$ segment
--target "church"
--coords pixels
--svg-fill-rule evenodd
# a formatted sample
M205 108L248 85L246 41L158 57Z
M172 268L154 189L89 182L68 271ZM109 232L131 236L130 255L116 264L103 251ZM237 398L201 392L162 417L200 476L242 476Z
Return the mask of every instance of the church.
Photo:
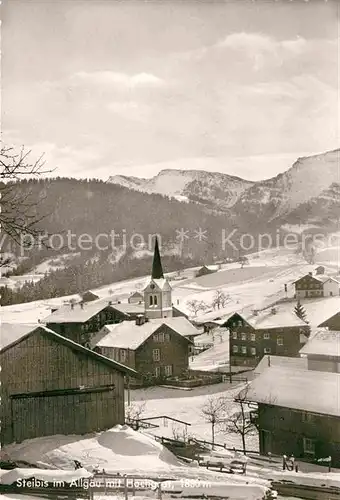
M144 313L139 314L135 321L125 321L115 324L106 324L92 340L91 346L95 351L137 371L140 376L141 383L148 381L156 384L167 378L180 377L189 367L189 357L192 351L194 337L201 334L185 316L176 316L172 304L172 289L168 279L164 277L158 242L156 238L151 276L143 291L144 299Z

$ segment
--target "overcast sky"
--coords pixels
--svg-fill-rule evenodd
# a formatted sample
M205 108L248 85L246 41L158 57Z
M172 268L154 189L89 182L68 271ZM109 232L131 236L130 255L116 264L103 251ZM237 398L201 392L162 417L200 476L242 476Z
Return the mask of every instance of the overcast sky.
M24 144L36 155L45 152L49 167L57 167L56 175L105 178L115 174L151 176L163 168L196 168L221 171L250 179L270 177L288 168L297 157L337 148L338 100L337 96L338 48L338 22L337 1L272 0L203 1L184 0L144 1L6 0L3 6L2 60L2 127L4 140L17 145Z

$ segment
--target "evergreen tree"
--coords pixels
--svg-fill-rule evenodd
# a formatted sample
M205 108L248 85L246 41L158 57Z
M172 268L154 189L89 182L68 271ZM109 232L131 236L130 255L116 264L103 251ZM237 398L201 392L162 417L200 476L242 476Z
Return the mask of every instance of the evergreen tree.
M307 317L306 312L304 308L301 304L300 301L298 301L296 307L295 305L294 311L298 318L299 318L307 323L309 323L308 322L306 318Z

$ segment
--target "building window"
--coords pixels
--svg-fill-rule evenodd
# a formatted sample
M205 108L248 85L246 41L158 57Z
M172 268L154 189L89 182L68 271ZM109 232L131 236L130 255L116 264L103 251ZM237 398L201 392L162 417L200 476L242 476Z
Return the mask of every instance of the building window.
M165 375L167 376L171 376L172 374L172 365L168 365L166 366L165 367Z
M242 346L242 354L247 354L247 348L244 346Z
M331 290L330 292L330 296L333 296L333 292Z
M238 353L238 346L234 345L233 348L233 353Z
M315 442L313 439L307 438L303 438L303 445L304 453L306 454L315 455Z
M284 345L283 338L282 336L278 336L277 339L277 344L278 346L282 346Z
M158 366L156 367L155 368L155 377L158 378L161 376L161 371L159 366Z
M159 333L158 336L158 340L160 343L164 343L164 333Z
M268 333L264 333L263 337L265 341L266 340L269 340L270 338L270 334Z
M241 335L241 339L242 341L246 341L247 339L247 337L246 333L242 333Z
M125 362L126 360L126 354L127 354L125 349L121 349L123 350L120 350L120 360L121 362Z
M160 350L158 349L153 349L153 361L160 361Z
M159 343L159 338L158 334L154 334L153 337L153 341L157 343L158 341Z
M165 333L164 336L165 343L166 342L170 342L170 335L169 333Z
M302 418L302 422L308 423L306 422L312 422L313 418L313 415L310 413L306 412L302 412L301 416Z
M149 300L149 305L152 306L153 304L153 297L154 296L150 295Z
M252 342L256 341L256 337L255 333L252 333L250 337L251 337L251 341L254 341Z
M236 340L237 340L237 332L233 332L233 339Z
M237 326L239 327L243 326L243 324L241 320L237 322Z
M264 354L270 354L271 352L271 348L264 348Z
M154 305L157 306L158 302L157 301L157 297L155 294L154 299Z
M256 354L256 348L253 347L249 350L251 351L251 355L255 356Z

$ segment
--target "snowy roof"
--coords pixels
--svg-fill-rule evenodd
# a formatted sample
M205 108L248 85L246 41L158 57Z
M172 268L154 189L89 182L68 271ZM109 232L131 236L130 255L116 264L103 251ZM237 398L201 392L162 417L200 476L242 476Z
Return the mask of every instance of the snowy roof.
M290 308L282 307L275 306L274 308L269 308L262 311L258 311L256 315L252 312L244 313L238 313L242 318L255 329L266 329L286 327L293 327L306 326L306 322L300 319L294 312L294 305L290 304ZM275 313L271 312L275 308Z
M118 304L112 304L111 307L123 313L128 314L143 314L144 312L144 304L135 304L125 303L122 303Z
M258 313L256 317L251 311L237 313L254 328L279 328L282 326L303 326L307 325L295 315L294 310L297 303L295 299L275 304L276 314L271 313L272 306ZM299 299L301 304L305 310L307 320L311 326L319 326L325 321L334 316L335 314L340 313L340 296L326 297Z
M105 308L109 306L108 301L98 300L100 301L93 301L88 303L84 303L82 308L80 304L74 304L72 309L71 304L64 305L50 315L43 319L44 323L82 323L88 320L101 311Z
M268 368L277 367L286 367L292 369L307 369L307 357L293 357L270 355L265 355L258 364L254 370L254 374L258 375Z
M300 354L306 354L326 356L330 356L340 358L340 331L320 330L315 333L308 341L306 345L300 350Z
M322 283L324 283L328 281L334 281L338 283L339 283L339 281L333 277L328 275L323 274L319 274L315 275L306 274L297 280L293 282L294 284L305 278L313 278L313 279Z
M172 318L152 319L141 325L137 325L133 322L127 321L117 324L109 325L105 325L99 333L94 338L92 342L92 347L111 347L131 349L136 349L141 345L158 329L163 325L166 325L181 336L186 337L199 334L196 328L184 317L176 317Z
M165 286L169 286L167 287L171 288L170 284L167 278L161 278L157 279L153 278L149 280L144 289L148 287L151 283L153 283L161 290L163 290Z
M11 323L1 323L0 328L0 350L11 344L15 342L32 331L40 325L36 323L29 324Z
M65 345L75 351L80 352L88 356L117 370L126 374L136 375L136 371L111 359L110 359L67 338L42 325L39 325L33 328L25 334L5 346L1 351L9 349L29 336L38 330L43 334L45 333L55 341Z
M247 400L259 403L328 415L336 416L340 417L340 373L322 372L311 370L298 369L287 366L275 366L267 369L251 382L247 394Z

